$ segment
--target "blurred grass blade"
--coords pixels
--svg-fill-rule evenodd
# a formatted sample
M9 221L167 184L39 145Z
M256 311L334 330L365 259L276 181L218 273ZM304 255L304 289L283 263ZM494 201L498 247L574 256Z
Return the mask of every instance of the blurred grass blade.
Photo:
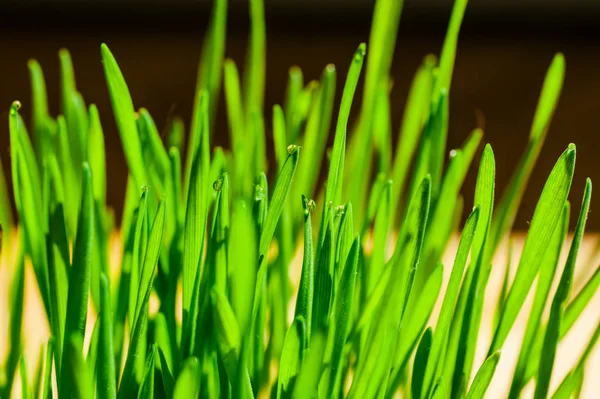
M498 206L493 220L490 238L491 238L489 250L491 254L487 257L491 258L506 233L511 230L523 197L527 183L545 140L552 117L556 108L564 80L565 70L565 60L563 55L559 53L554 56L546 75L529 137L528 147L515 170Z
M445 89L449 92L451 84L452 76L456 54L458 38L461 26L468 0L456 0L454 3L451 16L440 57L439 68L438 74L433 89L433 105L437 104L441 91Z
M65 396L66 392L62 390L67 386L63 383L60 389L59 398L67 398L71 397L82 398L90 398L94 397L93 390L94 386L92 376L87 365L86 365L81 352L83 345L83 340L82 335L78 332L74 332L69 338L65 346L66 352L64 358L68 359L67 366L68 370L63 370L63 375L67 375L67 378L73 386L69 388L70 395Z
M195 357L189 357L184 364L182 370L177 379L174 387L173 396L174 399L186 399L192 397L197 397L200 392L201 370L199 359Z
M493 377L500 358L500 352L498 351L491 355L485 360L475 376L468 393L465 399L483 399Z

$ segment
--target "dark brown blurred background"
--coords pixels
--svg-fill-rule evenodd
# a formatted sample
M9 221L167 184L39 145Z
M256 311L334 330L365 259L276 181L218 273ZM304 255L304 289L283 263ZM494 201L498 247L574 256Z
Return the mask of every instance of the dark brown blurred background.
M516 227L525 230L545 180L555 160L571 141L577 144L578 159L571 200L578 212L585 177L600 178L597 155L600 108L600 2L589 0L470 0L460 37L450 100L450 118L449 149L460 145L477 122L478 113L485 117L485 140L493 145L497 163L497 192L499 196L525 147L537 99L546 70L555 52L563 51L567 61L567 74L562 96L543 151L529 185ZM75 67L78 88L88 103L96 103L100 109L107 145L108 202L120 215L125 185L126 167L111 111L100 60L100 43L106 42L118 60L131 91L135 106L148 108L159 126L164 124L171 108L189 122L199 53L209 14L210 1L172 0L153 1L117 0L69 1L39 0L2 0L0 4L0 109L8 110L12 100L23 102L22 112L29 118L30 90L26 62L30 57L39 60L45 72L52 114L57 115L59 107L58 51L62 46L70 49ZM349 61L357 44L368 39L373 4L372 0L266 0L267 38L267 62L266 115L269 122L271 105L283 102L288 69L293 65L301 66L306 80L318 78L323 67L329 62L338 66L338 98ZM395 81L392 97L394 132L398 129L410 80L419 63L427 53L440 51L452 5L451 0L406 0L392 70ZM247 2L233 0L229 10L227 55L243 65L248 26ZM9 161L7 115L0 112L0 155L6 169ZM217 138L218 144L226 144L225 109L220 107ZM472 169L464 190L467 205L471 203L476 172ZM591 213L589 226L600 229L600 218Z

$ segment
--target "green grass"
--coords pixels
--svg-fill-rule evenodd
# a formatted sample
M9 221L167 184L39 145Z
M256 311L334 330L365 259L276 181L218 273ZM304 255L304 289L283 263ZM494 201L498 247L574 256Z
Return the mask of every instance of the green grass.
M571 207L568 201L575 168L576 146L569 143L551 171L537 203L518 264L496 265L497 251L510 234L529 179L548 132L564 81L566 59L559 52L547 71L527 145L506 189L501 194L495 188L496 158L481 129L474 129L461 148L447 151L450 87L466 0L456 0L440 56L427 55L414 76L400 127L391 126L391 68L403 1L376 0L369 44L361 43L343 66L326 65L320 78L311 81L298 66L290 68L287 89L281 105L273 104L272 121L265 120L266 46L264 1L249 0L250 28L247 61L241 71L226 55L227 0L215 0L200 60L189 132L177 116L161 135L148 109L136 108L118 61L105 43L99 50L108 90L129 173L122 220L117 222L106 202L107 181L103 123L94 104L87 104L77 88L71 55L61 49L61 115L50 116L43 71L37 60L28 62L32 91L30 135L15 100L9 111L12 194L0 169L0 223L4 230L3 258L10 273L7 355L0 367L0 397L9 397L19 383L23 397L143 397L393 398L397 393L412 398L484 398L520 312L527 312L526 329L505 394L516 399L533 379L535 398L568 398L579 394L586 375L586 362L600 334L598 325L575 365L560 384L551 384L558 346L577 321L600 285L600 267L575 294L570 293L591 199L591 180L587 180L575 232L564 266L559 255L566 243ZM51 335L37 358L25 359L25 271L31 267ZM212 148L217 112L227 112L230 148ZM493 267L506 267L498 300L492 304L486 294ZM474 199L462 197L462 187L470 168L478 169ZM493 322L493 338L483 361L474 354L485 343L482 322ZM109 257L109 235L118 229L123 249L118 260ZM441 263L452 235L460 237L453 264ZM334 109L338 73L343 80L340 109ZM493 318L483 318L484 304L496 310ZM354 96L360 81L364 81L361 100ZM531 310L524 305L531 291L534 297ZM468 218L462 221L462 209L473 209ZM321 168L327 169L326 181L320 182ZM328 153L327 142L331 132L334 144ZM224 94L226 110L216 106ZM27 364L37 364L35 373L28 372ZM444 271L451 277L443 290Z

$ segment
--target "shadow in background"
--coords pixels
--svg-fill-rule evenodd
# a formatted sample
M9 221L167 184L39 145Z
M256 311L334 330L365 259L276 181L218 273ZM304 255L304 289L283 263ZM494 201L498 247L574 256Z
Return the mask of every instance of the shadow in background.
M567 61L567 74L562 96L544 148L533 174L516 223L517 229L526 229L545 180L554 162L570 141L578 145L578 161L571 199L577 213L586 177L600 178L600 169L596 167L600 110L600 78L600 7L580 0L570 8L567 1L546 4L542 7L512 2L473 1L468 7L460 37L450 100L450 121L448 149L459 147L483 115L485 126L485 140L494 148L497 164L497 195L498 199L525 147L544 74L555 52L563 51ZM2 87L0 91L0 116L0 154L5 170L9 170L8 108L13 100L21 100L23 115L29 120L30 88L26 63L29 58L36 58L44 68L52 115L59 113L59 90L58 49L69 48L74 62L78 88L87 102L98 104L105 134L107 161L108 201L120 217L124 195L126 167L110 106L100 59L100 43L106 42L117 59L128 83L136 108L144 106L151 112L160 129L172 110L189 122L200 50L211 4L180 1L166 2L53 2L31 1L0 4L0 39ZM267 57L266 120L269 127L272 106L283 101L289 66L297 65L302 68L306 80L317 79L326 63L334 63L338 70L338 101L349 62L357 45L368 38L372 8L371 2L357 1L346 3L338 1L281 4L267 2ZM403 12L392 72L394 83L392 94L393 125L396 139L405 100L412 75L426 54L440 51L451 8L451 1L409 0ZM243 66L248 26L246 4L237 0L229 11L227 55ZM215 144L227 145L227 126L222 95ZM472 168L464 188L466 211L471 207L477 168ZM589 227L600 229L600 219L591 214ZM268 145L272 145L272 136L269 132Z

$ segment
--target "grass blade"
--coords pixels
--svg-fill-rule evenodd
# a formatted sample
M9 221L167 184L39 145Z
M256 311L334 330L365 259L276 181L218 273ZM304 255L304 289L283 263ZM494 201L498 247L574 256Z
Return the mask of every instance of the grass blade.
M571 288L577 256L584 232L590 205L592 184L590 179L587 179L582 203L578 221L565 266L555 295L551 307L550 316L545 335L534 397L538 399L547 397L549 392L549 387L558 341L560 338L560 326L564 311L564 305L569 295Z
M100 344L98 357L97 374L97 395L99 399L115 399L117 394L116 381L117 375L114 356L113 335L113 328L112 323L113 319L110 295L110 288L107 277L102 273L100 282L101 284L101 300L100 333Z
M69 275L69 285L65 323L65 341L63 346L67 356L63 356L61 370L65 371L65 367L79 367L79 358L82 352L82 346L78 346L82 341L78 339L71 339L75 336L84 336L87 317L88 299L91 275L94 214L93 207L92 178L89 165L84 162L82 173L82 194L77 233L73 254L73 262ZM60 396L69 397L79 388L74 383L73 376L66 372L60 372ZM70 358L76 352L80 354L74 358ZM71 349L66 349L69 344Z
M558 222L570 189L575 163L575 146L571 144L561 156L555 165L545 185L537 205L526 240L513 285L512 285L506 300L506 305L488 353L492 353L501 348L521 308L533 281L539 269L542 258Z
M466 397L466 399L483 399L492 379L500 358L500 352L496 352L488 357L484 362L476 374L472 384Z
M134 106L126 83L122 73L114 57L106 44L102 44L101 49L103 64L114 116L121 138L125 155L130 172L133 176L138 186L148 185L149 182L143 160L140 139L136 124Z
M186 399L192 397L196 397L200 394L201 369L199 360L195 357L189 357L186 361L178 377L174 387L173 396L174 399Z
M277 398L286 398L291 397L297 376L302 365L304 354L306 347L307 329L302 316L297 316L291 326L286 335L283 347L279 369L279 375L277 385Z

